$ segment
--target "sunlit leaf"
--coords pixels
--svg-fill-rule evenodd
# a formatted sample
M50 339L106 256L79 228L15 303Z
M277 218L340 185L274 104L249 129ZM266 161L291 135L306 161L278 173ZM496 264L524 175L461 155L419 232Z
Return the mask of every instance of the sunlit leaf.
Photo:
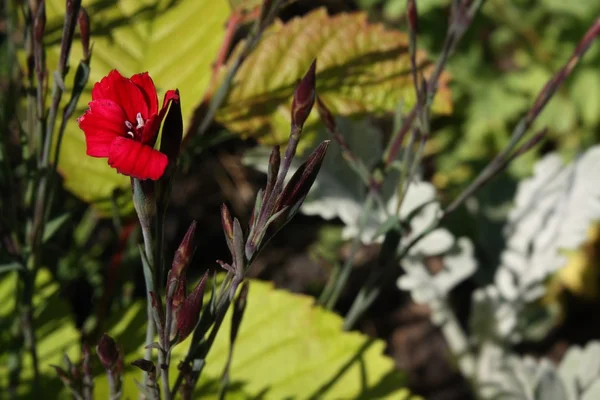
M335 115L352 116L393 112L401 99L406 109L415 103L415 95L410 70L407 33L386 29L382 24L370 24L365 13L338 14L330 17L324 9L319 9L302 17L296 18L285 24L278 23L267 33L264 39L244 63L236 77L228 99L217 116L218 121L243 137L256 137L264 144L284 144L289 134L291 100L296 81L305 73L313 59L317 59L317 91ZM443 74L438 94L433 105L434 111L446 114L452 111L451 94L447 86L448 76ZM418 63L426 73L432 70L423 51L418 53ZM306 136L300 144L306 148L312 143ZM312 113L308 123L313 125L317 120L316 113Z
M313 306L314 298L273 289L272 285L252 280L245 316L237 339L231 371L231 384L227 399L240 399L255 398L261 394L266 398L278 399L289 398L344 398L363 399L382 398L411 399L409 392L403 388L406 384L406 378L394 368L393 361L383 355L384 343L355 332L342 332L342 318L335 314ZM228 314L210 353L197 390L197 398L218 398L218 382L227 357L229 342L230 314ZM140 356L144 336L143 323L146 311L143 304L137 303L125 316L121 318L111 331L118 344L124 347L126 354L126 363ZM137 398L137 389L133 381L140 378L140 371L126 366L125 397ZM174 350L171 380L175 378L177 361L185 354L188 346L187 340ZM107 398L105 377L100 377L96 382L96 398Z
M124 75L128 76L141 72L148 71L156 84L160 100L167 89L180 88L184 121L188 121L194 108L200 101L210 78L211 65L222 41L223 25L227 18L229 7L226 1L196 0L168 1L162 0L124 0L116 2L82 1L91 17L93 52L90 81L79 102L75 117L81 114L90 100L91 87L111 70L116 68ZM104 202L107 209L106 203L115 188L126 188L129 184L129 178L119 174L107 165L106 159L97 159L86 156L84 136L73 118L69 124L63 141L59 169L65 180L65 187L85 201ZM60 34L65 4L64 0L48 0L46 4L48 23L47 43L51 45L48 51L48 67L51 72L55 69L58 59ZM77 38L72 50L71 61L72 70L64 82L68 85L72 84L75 67L82 54ZM69 96L64 95L65 104Z
M49 270L43 269L37 273L33 302L41 385L46 394L54 393L50 398L55 398L63 387L62 383L58 378L51 365L63 365L63 357L66 352L73 361L78 361L80 335L73 322L73 318L68 305L59 295L59 284L53 281ZM15 305L15 292L17 285L17 274L11 274L0 280L0 346L3 350L0 354L0 387L8 388L8 354L5 350L15 348L11 343L11 334L10 324L13 319L13 312ZM17 390L18 398L23 399L38 398L30 391L34 390L32 364L30 354L25 351L20 384Z

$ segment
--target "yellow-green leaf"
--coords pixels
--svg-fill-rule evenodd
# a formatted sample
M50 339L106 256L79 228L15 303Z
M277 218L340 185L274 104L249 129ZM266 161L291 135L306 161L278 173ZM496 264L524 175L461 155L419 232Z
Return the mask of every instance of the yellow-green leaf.
M378 114L393 111L401 100L407 109L415 103L415 96L410 70L407 33L386 29L383 25L369 23L365 13L349 13L329 16L325 9L319 9L302 17L296 18L285 24L277 23L267 32L265 37L244 63L235 78L229 96L217 116L218 121L243 137L256 137L264 144L284 144L289 134L290 109L295 83L306 71L313 59L317 59L317 91L336 114L346 116L358 116L366 114ZM452 110L451 94L447 86L448 76L443 74L433 108L435 112L447 114ZM424 52L418 51L418 65L422 65L426 76L431 70ZM316 113L312 113L310 124L316 122ZM310 141L305 138L302 146L310 146Z
M223 27L229 12L227 1L197 0L121 0L113 2L84 1L90 16L93 48L90 81L79 102L75 118L83 112L91 98L90 88L111 70L117 68L125 77L147 70L157 85L160 100L167 89L180 88L184 121L189 119L194 108L200 102L211 75L211 66L222 40L224 32ZM89 202L107 201L115 188L126 188L130 179L119 174L107 165L106 159L97 159L86 156L84 136L73 118L69 123L63 140L59 169L64 178L66 188L82 199ZM53 72L58 62L60 33L64 16L65 0L46 0L48 25L46 42L51 45L48 54L48 69ZM71 85L75 68L82 55L81 46L76 38L71 54L71 72L64 83ZM64 101L70 97L65 93Z
M59 284L53 281L49 270L43 269L37 273L33 300L34 318L34 324L36 332L40 377L40 384L49 398L54 398L63 389L63 385L51 365L63 366L63 357L65 353L74 361L78 361L80 335L73 322L73 317L70 312L70 307L59 297ZM17 274L6 274L0 281L0 346L3 350L0 354L0 386L5 391L8 386L10 357L6 350L16 350L15 342L11 342L12 338L10 323L14 318L15 292L17 285ZM38 398L34 393L32 361L29 352L24 353L20 384L17 389L17 397L21 399Z
M410 399L405 376L396 370L392 360L383 355L384 343L356 332L342 332L342 320L338 315L314 306L314 298L273 289L271 284L252 280L246 311L236 343L231 371L231 386L227 399L257 398L261 394L268 399L296 398L367 399L377 398ZM219 380L228 354L230 321L231 313L226 318L208 357L197 391L198 398L218 398ZM143 354L142 344L144 336L143 323L146 311L143 303L137 303L110 332L126 353L126 365ZM140 378L140 371L128 366L124 384L125 397L137 398L137 389L133 380ZM175 379L177 362L184 356L189 344L187 340L175 349L172 360L171 381ZM107 398L106 377L99 377L96 381L96 398Z

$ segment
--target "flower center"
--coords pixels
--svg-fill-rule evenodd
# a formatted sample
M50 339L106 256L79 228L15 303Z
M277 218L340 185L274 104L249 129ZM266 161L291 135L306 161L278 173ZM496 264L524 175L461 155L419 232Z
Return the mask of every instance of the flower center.
M141 114L142 113L137 113L136 117L137 127L136 125L134 130L134 128L133 124L129 121L125 121L125 123L127 130L126 134L133 139L137 138L136 137L136 132L140 138L145 124L145 122Z

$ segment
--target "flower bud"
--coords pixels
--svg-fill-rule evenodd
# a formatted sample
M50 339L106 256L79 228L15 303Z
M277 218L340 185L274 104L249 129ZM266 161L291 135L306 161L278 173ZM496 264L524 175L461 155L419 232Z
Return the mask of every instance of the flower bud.
M90 57L90 21L89 16L85 8L81 7L79 11L78 19L78 23L81 40L83 51L83 59L89 61Z
M292 106L291 116L292 120L292 126L301 128L304 124L310 113L314 104L316 95L315 83L316 79L315 75L316 73L316 58L311 65L308 71L298 84L295 90Z
M411 31L414 36L418 33L418 14L417 10L416 1L414 0L407 0L407 17L410 31Z
M178 337L178 342L182 342L195 328L198 322L203 301L204 289L208 273L205 273L200 281L190 295L185 300L181 306L177 315L176 325Z
M327 151L330 141L328 140L323 142L313 151L305 162L299 167L283 190L277 202L275 209L275 213L280 212L283 208L288 207L286 214L285 222L289 221L297 211L301 205L313 184L317 176Z
M160 146L160 151L168 157L170 165L176 165L179 156L183 134L183 123L180 100L178 89L175 90L176 96L171 103L164 121ZM166 96L164 101L167 101Z
M222 204L221 209L221 219L223 230L225 234L228 245L232 242L234 237L233 228L233 221L230 213L228 207L224 204Z
M180 277L185 275L188 266L195 252L196 248L195 234L197 226L197 222L193 221L189 227L176 252L173 260L170 279L180 279Z
M117 363L119 358L119 352L116 345L115 340L105 333L101 338L96 348L97 354L101 362L105 369L112 370Z

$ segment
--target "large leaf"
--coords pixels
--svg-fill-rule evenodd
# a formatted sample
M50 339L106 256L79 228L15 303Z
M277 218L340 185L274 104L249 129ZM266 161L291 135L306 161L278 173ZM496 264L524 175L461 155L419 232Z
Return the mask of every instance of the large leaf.
M210 77L211 64L222 41L223 27L229 11L227 1L195 0L167 1L163 0L121 0L117 2L95 1L83 1L91 17L93 51L90 82L80 101L76 116L81 114L90 100L90 88L114 67L126 76L145 71L149 72L159 91L159 99L167 89L180 88L184 121L189 119L194 108L201 99ZM64 178L67 189L86 201L99 201L108 199L115 188L128 186L129 178L118 174L107 165L106 159L97 159L86 156L84 136L73 118L69 124L63 141L59 169ZM60 34L65 4L65 0L48 0L46 4L48 19L48 31L47 40L51 45L48 54L48 66L51 71L55 69L58 59ZM81 46L76 42L72 49L71 64L75 65L81 57ZM71 84L75 67L65 81L67 85Z
M406 109L415 103L415 96L410 70L407 34L385 28L380 24L370 24L365 13L340 14L330 17L323 8L284 24L276 23L252 54L248 57L235 78L229 96L217 116L218 121L243 137L256 137L265 144L284 144L289 134L291 100L296 81L305 73L313 59L317 58L317 91L336 115L351 116L382 113L394 110L399 102L403 101ZM449 113L452 108L450 91L447 86L448 77L444 74L432 109L439 113ZM424 52L418 52L418 62L427 74L432 68L427 63ZM301 144L306 147L311 143L305 137ZM314 112L309 124L314 124L317 118Z
M271 284L252 280L247 307L236 344L231 372L231 385L227 399L265 398L270 399L297 398L383 398L406 399L410 398L409 392L402 387L407 383L405 377L394 369L393 361L383 355L384 343L355 332L342 332L342 320L338 315L313 306L314 298L273 289ZM229 343L230 315L228 315L212 348L198 388L199 398L217 398L218 384L227 356ZM142 322L145 318L145 308L141 303L137 303L110 332L127 353L126 362L141 356L144 333ZM136 398L137 389L133 380L140 377L139 371L131 368L127 370L124 386L125 397ZM174 350L171 379L175 379L177 360L182 358L188 346L187 340ZM96 398L107 398L105 377L96 380Z
M49 270L43 269L37 275L33 302L34 306L34 321L36 329L37 344L41 385L46 393L56 394L64 388L51 365L63 365L62 360L65 353L76 361L79 353L79 333L74 324L68 305L59 296L59 285L53 281ZM11 341L11 331L10 327L13 320L15 303L15 289L17 285L17 274L5 275L0 282L0 349L4 350L0 353L0 388L8 389L9 356L5 351L9 349L14 350L15 346ZM38 398L31 392L34 388L32 363L29 353L24 354L20 385L17 389L18 398Z

